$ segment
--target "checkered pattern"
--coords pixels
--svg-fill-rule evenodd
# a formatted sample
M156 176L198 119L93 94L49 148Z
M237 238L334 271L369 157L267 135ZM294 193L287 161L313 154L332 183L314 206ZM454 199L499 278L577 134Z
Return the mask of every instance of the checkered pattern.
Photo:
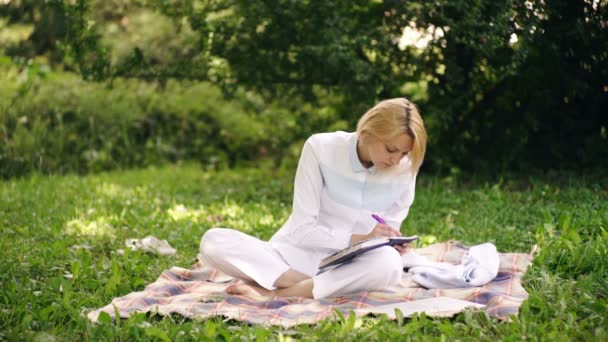
M227 295L224 290L233 281L230 277L199 262L189 269L175 267L163 272L159 278L140 292L135 292L114 299L108 306L87 313L90 320L96 322L101 312L107 312L113 319L116 311L123 319L135 312L153 312L163 315L176 313L188 318L203 319L215 316L220 316L248 323L268 326L277 325L288 327L300 324L311 324L326 318L334 319L336 309L345 314L353 310L395 303L442 296L464 300L486 305L485 309L488 315L502 320L518 312L519 308L528 295L521 283L521 279L532 259L532 255L524 253L501 253L499 272L496 278L485 286L462 289L426 289L411 281L409 274L404 273L401 284L380 291L366 292L341 297L316 300L299 297L281 298L274 298ZM454 240L417 249L417 253L435 261L459 264L468 249Z

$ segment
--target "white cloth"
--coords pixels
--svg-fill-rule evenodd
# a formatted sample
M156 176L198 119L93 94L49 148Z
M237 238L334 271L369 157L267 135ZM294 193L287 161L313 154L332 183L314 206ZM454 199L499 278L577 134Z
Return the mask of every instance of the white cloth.
M202 261L216 268L233 277L247 281L252 281L271 291L276 288L274 284L279 277L291 267L269 243L235 230L220 228L213 228L206 232L201 240L200 249ZM313 297L317 299L385 288L396 285L400 282L402 275L402 263L400 254L392 247L381 247L357 257L348 263L340 265L321 274L309 274L313 279Z
M280 230L271 238L270 243L294 269L307 274L314 274L321 259L333 252L347 247L353 234L368 234L378 223L370 216L374 212L385 219L389 225L398 229L405 218L414 199L416 173L412 169L409 157L404 157L398 165L386 170L378 170L374 167L367 169L361 164L357 154L358 133L336 132L316 134L310 137L304 145L295 177L292 213Z
M456 265L447 263L429 261L426 257L419 255L414 252L410 252L402 256L403 266L409 269L407 272L413 274L412 279L415 282L426 288L463 288L480 286L484 285L494 279L498 273L499 265L499 256L495 246L490 243L484 243L470 248L468 254L463 257L461 264Z
M171 247L167 240L161 240L151 235L149 235L142 239L137 239L133 238L125 240L125 245L132 250L142 250L151 253L165 256L166 255L174 255L177 251L172 247Z

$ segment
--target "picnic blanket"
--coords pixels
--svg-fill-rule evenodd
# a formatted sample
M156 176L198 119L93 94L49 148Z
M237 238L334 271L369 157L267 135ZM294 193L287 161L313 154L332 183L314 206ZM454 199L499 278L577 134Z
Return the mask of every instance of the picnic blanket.
M101 308L91 311L86 316L95 323L98 319L101 312L106 312L115 320L115 312L124 319L133 313L156 313L162 315L178 314L193 319L204 319L217 316L258 325L278 325L289 327L300 324L312 324L326 318L335 319L335 309L347 315L352 310L358 317L373 313L375 307L386 308L387 304L394 304L439 297L447 297L485 305L484 309L488 316L503 320L518 313L519 308L528 295L521 283L521 279L533 257L532 253L499 253L500 265L497 277L489 283L480 287L448 289L425 289L411 280L411 275L404 272L401 284L379 291L365 292L347 296L317 300L299 297L275 298L256 296L229 295L224 290L234 280L228 276L199 262L188 269L175 267L163 272L155 282L145 287L143 291L135 292L116 298L109 304ZM468 248L456 241L447 241L414 250L419 254L437 262L460 263Z

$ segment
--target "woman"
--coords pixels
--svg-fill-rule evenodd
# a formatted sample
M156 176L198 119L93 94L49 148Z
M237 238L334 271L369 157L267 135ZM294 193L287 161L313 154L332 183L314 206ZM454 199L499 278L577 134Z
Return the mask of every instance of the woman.
M422 119L415 105L403 97L380 102L361 117L355 133L339 132L315 134L306 141L301 154L295 178L293 206L291 215L281 229L267 242L231 229L213 228L206 232L201 241L201 254L205 262L242 281L228 287L226 291L232 294L250 294L255 292L275 296L300 296L317 299L385 288L400 283L403 268L401 256L408 246L381 247L361 255L349 262L319 274L318 263L325 257L352 244L374 237L401 235L398 229L405 218L414 198L416 176L423 160L426 148L426 133ZM385 220L386 224L381 224L371 217L374 212Z

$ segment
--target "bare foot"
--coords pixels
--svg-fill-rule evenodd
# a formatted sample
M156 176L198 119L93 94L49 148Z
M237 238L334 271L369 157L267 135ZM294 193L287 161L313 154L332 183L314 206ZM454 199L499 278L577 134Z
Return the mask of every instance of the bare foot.
M263 288L257 285L249 284L242 282L236 282L228 286L225 291L229 294L234 295L240 295L257 297L261 296L268 297L272 296L272 291Z

